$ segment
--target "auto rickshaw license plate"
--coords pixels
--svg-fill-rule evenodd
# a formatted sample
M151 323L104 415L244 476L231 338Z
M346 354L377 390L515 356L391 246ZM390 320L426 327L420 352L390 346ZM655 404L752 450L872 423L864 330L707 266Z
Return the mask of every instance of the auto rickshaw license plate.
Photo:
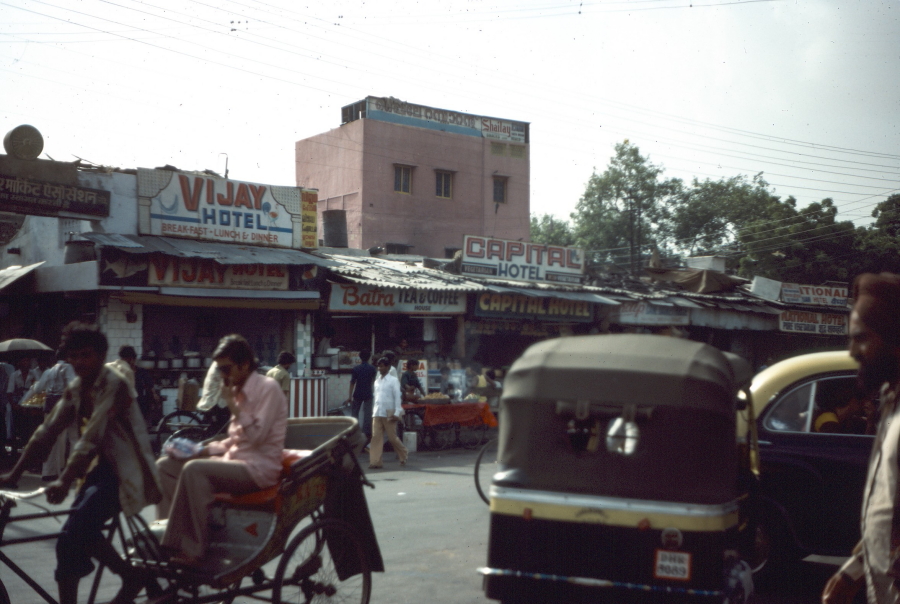
M655 550L654 578L658 579L677 580L688 581L691 577L691 554L686 552L681 552L666 550Z

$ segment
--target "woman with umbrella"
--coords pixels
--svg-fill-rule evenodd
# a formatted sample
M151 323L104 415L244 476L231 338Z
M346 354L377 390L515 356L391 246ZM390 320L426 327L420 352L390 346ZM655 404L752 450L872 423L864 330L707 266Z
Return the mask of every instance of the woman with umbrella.
M37 380L37 376L32 372L31 364L34 358L48 354L52 355L53 349L35 340L27 339L12 339L0 342L0 361L6 361L14 364L16 368L9 378L5 394L6 401L5 408L5 417L6 439L12 446L15 452L15 444L14 440L16 433L14 429L13 409L18 408L23 397ZM26 441L29 435L24 435Z

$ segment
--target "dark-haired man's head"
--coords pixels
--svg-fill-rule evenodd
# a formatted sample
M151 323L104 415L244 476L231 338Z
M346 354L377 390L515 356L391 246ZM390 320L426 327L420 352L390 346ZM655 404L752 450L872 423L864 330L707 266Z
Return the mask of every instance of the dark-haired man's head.
M407 370L410 371L415 371L417 370L419 366L419 362L416 360L410 360L408 361L407 362Z
M391 368L391 364L389 359L385 356L383 356L377 360L377 368L380 374L383 376L388 374Z
M246 380L256 369L258 364L251 346L245 338L237 334L232 334L222 338L212 356L217 365L217 369L221 373L226 384L232 386L242 387Z
M127 363L133 370L136 365L137 356L136 351L132 346L128 345L120 346L118 353L119 357Z
M858 276L854 281L852 291L854 306L850 316L849 331L849 353L859 362L858 387L869 394L886 382L895 382L900 376L900 276L889 273L872 274L868 273Z
M362 363L367 363L369 360L371 356L371 352L368 350L362 350L359 354L360 359Z
M83 383L92 383L100 373L108 350L108 340L99 330L97 326L78 322L72 322L64 328L60 350L77 375L81 378Z
M282 351L279 355L277 360L277 364L285 367L286 368L296 362L296 357L291 353L286 351Z

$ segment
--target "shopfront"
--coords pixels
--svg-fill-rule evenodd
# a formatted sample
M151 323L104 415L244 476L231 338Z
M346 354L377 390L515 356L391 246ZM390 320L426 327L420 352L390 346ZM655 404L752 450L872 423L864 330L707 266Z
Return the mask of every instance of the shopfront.
M488 286L489 291L474 294L472 308L465 323L465 355L467 359L481 365L496 368L507 367L533 343L550 338L587 333L594 327L596 305L617 305L618 303L601 296L587 292L539 290L493 286Z
M332 404L341 396L345 400L349 391L349 373L359 360L358 353L362 350L374 351L373 361L386 349L394 350L402 361L409 359L415 359L423 362L421 370L426 377L454 359L460 330L466 310L467 287L454 288L445 284L432 283L431 287L443 289L396 287L387 285L356 282L334 283L330 284L327 313L322 316L323 325L316 333L330 334L329 347L333 350L339 350L336 362L322 362L334 386L329 385L330 392L339 392L340 396L331 394Z

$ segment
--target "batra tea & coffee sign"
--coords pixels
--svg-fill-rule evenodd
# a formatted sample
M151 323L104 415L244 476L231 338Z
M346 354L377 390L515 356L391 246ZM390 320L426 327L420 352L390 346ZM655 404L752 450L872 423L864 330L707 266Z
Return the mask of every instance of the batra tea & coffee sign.
M580 249L467 235L464 239L461 273L469 275L499 278L522 281L538 281L575 284L581 283L584 267L584 254Z
M138 169L138 190L141 212L139 219L142 234L179 237L249 245L287 247L315 247L315 214L309 211L315 203L318 192L294 187L281 187L228 180L219 177L165 170Z
M333 284L331 288L328 310L346 312L433 314L463 314L466 310L466 296L465 292L384 288L358 284Z

